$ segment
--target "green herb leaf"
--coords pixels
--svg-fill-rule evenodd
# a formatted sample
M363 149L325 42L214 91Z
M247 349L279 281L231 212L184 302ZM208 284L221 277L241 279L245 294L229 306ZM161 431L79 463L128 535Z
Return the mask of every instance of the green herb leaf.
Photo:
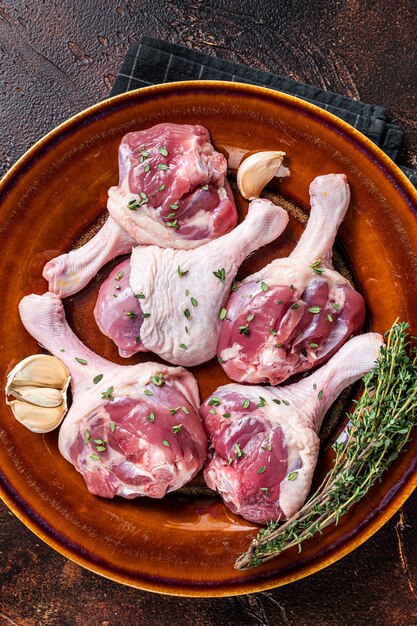
M126 316L132 318L132 319L136 319L138 316L138 314L132 311L127 311L129 312L125 312Z
M248 324L246 324L246 325L238 327L239 333L239 334L243 334L247 337L249 336L250 332Z
M199 306L198 305L198 301L193 297L191 297L191 304L195 307Z
M109 424L111 432L114 433L116 429L116 425L117 426L115 422L114 421L110 421Z
M238 443L236 443L235 442L234 447L236 458L237 461L245 456L246 456L244 452L241 449Z
M162 164L158 164L157 167L160 170L164 171L168 170L168 166L166 164L160 163Z
M166 148L164 147L159 147L159 152L162 156L166 157L168 156L168 152Z
M188 319L190 318L191 314L190 315L190 311L188 308L184 310L184 316Z
M79 363L83 365L87 365L87 361L85 359L77 357L75 357L75 360Z
M311 313L316 314L320 313L321 309L319 306L312 306L307 310Z
M181 431L182 425L181 423L172 426L172 431L176 434L177 434Z
M151 423L153 423L155 420L155 416L154 412L151 412L146 418L147 421Z
M150 381L154 384L159 387L162 387L165 383L165 381L162 373L158 373L154 376L150 377Z
M189 272L189 270L182 271L179 265L178 264L177 271L178 275L181 277L182 277L188 274Z
M145 389L144 392L145 395L149 396L153 396L153 392L151 390L147 389Z
M186 344L182 343L181 344L180 342L179 347L184 350L188 350L188 346Z
M162 442L163 445L167 447L171 447L170 446L169 442L165 439L163 439Z
M183 406L182 407L181 406L182 410L185 414L189 414L189 409L188 411L187 407Z
M288 475L288 480L292 481L296 480L298 476L298 472L296 471L292 472Z
M102 379L103 378L103 374L99 374L97 375L93 378L93 382L94 384L98 384Z
M139 294L135 294L135 297L138 299L144 299L145 297L146 296L142 293L137 293Z
M85 435L84 443L89 445L91 437L90 430L86 430Z
M300 305L299 304L298 302L294 302L290 307L290 308L296 310L294 309L298 309Z
M101 393L102 400L103 399L107 399L111 401L115 401L114 400L113 392L114 390L113 386L110 386L107 391Z
M209 405L218 406L221 404L221 400L219 398L212 396L214 397L211 397L207 404Z
M247 409L250 405L250 401L249 399L245 399L242 404L243 408Z
M267 403L264 397L259 396L259 401L257 405L258 408L260 408L264 407Z
M95 461L99 461L101 460L99 455L94 453L90 455L90 458Z
M220 320L224 320L227 314L227 310L224 308L223 307L220 311L219 316Z
M321 260L321 259L316 260L313 264L309 266L313 271L315 273L320 275L324 273L326 269L319 267Z
M225 283L226 273L225 268L222 268L215 271L213 271L214 276L216 276L223 284Z
M261 466L263 467L260 467L257 473L260 475L261 474L265 472L266 470L266 466Z
M269 290L269 286L265 282L261 282L261 286L260 284L261 289L263 292L267 292Z

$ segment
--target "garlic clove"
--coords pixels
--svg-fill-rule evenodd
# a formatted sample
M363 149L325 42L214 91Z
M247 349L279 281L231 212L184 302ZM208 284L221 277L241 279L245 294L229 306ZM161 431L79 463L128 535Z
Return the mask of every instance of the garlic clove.
M10 402L11 408L15 418L26 427L33 432L40 433L46 433L51 431L57 427L62 421L65 415L67 409L65 403L58 407L48 407L50 408L41 407L18 400Z
M275 175L282 164L286 152L276 151L265 151L252 154L241 163L237 172L237 182L239 190L242 196L249 200L259 198L260 193Z
M38 354L27 357L16 365L7 376L6 387L6 395L10 393L9 388L15 388L19 386L31 386L48 387L60 389L67 388L70 378L69 372L65 365L58 359L50 355Z
M23 386L22 386L16 388L12 388L10 393L19 400L41 407L57 407L63 404L63 395L62 391L54 388ZM11 403L6 400L9 405Z
M11 408L16 419L25 426L34 432L43 433L51 431L61 423L67 411L67 389L71 379L68 369L60 360L50 355L38 355L28 357L16 365L7 377L6 390L6 402ZM15 400L9 400L8 396L13 396Z

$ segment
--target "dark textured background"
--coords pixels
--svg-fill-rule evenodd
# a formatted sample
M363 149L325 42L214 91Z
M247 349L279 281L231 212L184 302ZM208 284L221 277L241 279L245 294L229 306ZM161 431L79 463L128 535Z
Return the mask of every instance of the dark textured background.
M166 39L216 56L278 73L367 101L385 105L393 119L398 121L407 136L400 156L403 163L417 168L416 70L417 64L416 40L417 24L416 0L291 0L214 0L208 1L154 0L0 0L0 61L1 169L3 174L32 143L69 116L107 96L129 44L145 34ZM123 587L85 571L42 543L0 504L0 625L46 626L205 625L285 625L329 625L411 626L417 622L417 495L413 496L396 516L366 544L342 560L315 575L286 587L248 596L219 599L183 599L159 596Z

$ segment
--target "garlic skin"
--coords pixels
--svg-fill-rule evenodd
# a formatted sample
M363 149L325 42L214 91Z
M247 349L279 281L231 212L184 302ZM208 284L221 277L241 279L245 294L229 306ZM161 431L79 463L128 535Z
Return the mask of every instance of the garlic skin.
M286 153L279 151L265 151L252 154L241 163L237 172L237 184L240 192L243 197L249 200L259 198L260 194L264 188L276 174L281 166Z
M62 421L67 411L67 390L71 379L69 371L60 360L50 355L38 355L28 357L16 365L8 375L5 388L6 398L6 403L10 406L15 418L32 432L41 433L49 432L57 427ZM8 396L13 396L15 400L9 400Z

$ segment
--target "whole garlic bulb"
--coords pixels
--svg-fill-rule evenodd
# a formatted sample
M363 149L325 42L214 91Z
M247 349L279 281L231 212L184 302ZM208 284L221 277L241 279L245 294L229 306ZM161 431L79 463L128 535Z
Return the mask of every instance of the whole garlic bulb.
M249 200L258 198L264 188L276 174L281 166L286 153L279 151L265 151L252 154L241 163L237 172L237 184L240 192L243 197Z
M7 376L5 392L6 396L6 402L11 408L16 419L33 432L44 433L51 431L61 423L67 411L67 389L71 378L68 369L59 359L49 355L38 354L30 356L18 363ZM13 396L15 400L9 400L8 396Z

